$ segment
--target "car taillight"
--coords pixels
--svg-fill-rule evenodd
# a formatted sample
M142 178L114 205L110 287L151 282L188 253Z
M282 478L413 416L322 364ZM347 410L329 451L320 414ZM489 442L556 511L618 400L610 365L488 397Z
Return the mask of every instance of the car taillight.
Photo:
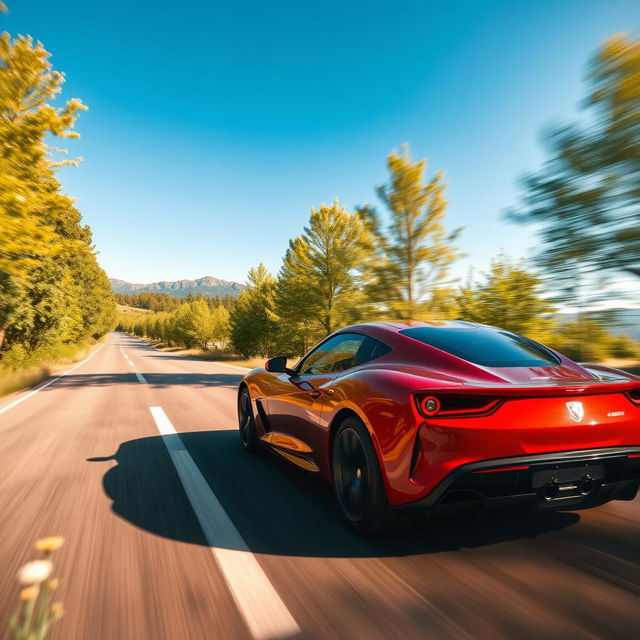
M420 401L420 406L422 411L425 415L430 416L436 415L441 408L441 404L437 397L431 396L427 396Z
M626 394L631 401L636 405L640 405L640 387L638 387L627 392Z
M446 394L430 394L424 395L416 396L416 402L419 413L423 416L428 418L437 417L468 417L486 415L494 411L502 403L502 398L491 396L481 396Z

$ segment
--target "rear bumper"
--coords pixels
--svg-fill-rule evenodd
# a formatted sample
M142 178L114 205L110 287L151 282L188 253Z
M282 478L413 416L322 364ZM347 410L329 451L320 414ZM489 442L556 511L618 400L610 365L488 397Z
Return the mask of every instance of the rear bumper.
M456 511L466 507L481 506L488 503L505 504L527 501L544 509L575 509L592 507L614 499L631 500L636 496L640 482L640 446L568 451L487 460L462 465L448 475L425 497L418 501L402 505L397 509L425 509L431 511Z

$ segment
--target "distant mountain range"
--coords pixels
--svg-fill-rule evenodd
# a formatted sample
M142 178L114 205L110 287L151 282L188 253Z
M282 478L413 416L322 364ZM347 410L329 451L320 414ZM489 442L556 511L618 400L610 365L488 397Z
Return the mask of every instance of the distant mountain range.
M164 281L147 284L130 283L124 280L109 278L112 289L115 293L128 294L137 294L146 292L153 293L164 293L176 297L184 297L190 294L208 297L231 295L236 297L246 286L236 282L223 280L209 276L193 280Z

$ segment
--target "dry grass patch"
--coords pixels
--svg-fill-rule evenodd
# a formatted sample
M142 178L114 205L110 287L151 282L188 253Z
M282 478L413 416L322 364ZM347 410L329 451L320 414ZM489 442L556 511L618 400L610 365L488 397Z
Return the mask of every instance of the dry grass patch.
M80 345L68 345L58 356L40 364L16 370L0 368L0 397L38 385L51 376L61 373L71 365L84 359L104 342L105 337L98 341L94 341Z
M266 358L245 358L227 351L217 349L205 350L197 348L186 349L178 346L170 346L161 341L151 340L147 338L142 338L156 349L160 351L197 359L248 368L251 369L264 366ZM297 362L297 358L292 358L289 362Z

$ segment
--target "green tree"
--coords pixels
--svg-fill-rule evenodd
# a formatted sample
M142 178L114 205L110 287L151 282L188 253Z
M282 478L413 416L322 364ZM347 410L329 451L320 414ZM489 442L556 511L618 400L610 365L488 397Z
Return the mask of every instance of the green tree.
M615 272L627 272L640 276L640 42L620 35L610 38L592 59L588 75L589 93L584 104L588 116L584 125L564 126L551 131L545 135L549 156L542 170L525 178L522 207L507 214L511 220L536 226L540 239L537 264L551 274L559 297L565 301L584 302L587 287L592 288L595 276Z
M425 182L426 161L413 162L406 146L401 152L393 151L387 161L390 177L389 184L377 188L377 193L389 212L391 220L385 231L375 208L367 206L360 209L359 214L368 224L375 238L375 260L370 269L366 290L373 303L386 314L402 319L417 319L426 313L437 316L447 297L442 294L446 288L449 267L460 255L453 243L462 229L447 232L444 225L447 202L444 196L446 186L441 172Z
M322 205L317 209L312 208L309 223L302 234L290 241L278 278L277 315L292 332L295 344L289 345L294 349L304 349L313 341L360 317L364 300L360 286L364 269L371 257L372 245L372 236L362 217L357 214L350 214L336 201L331 205Z
M587 318L577 318L579 319L565 322L558 325L549 339L548 344L568 357L578 362L599 362L609 357L612 350L612 337L600 323L593 319Z
M549 328L550 321L541 316L552 312L553 308L545 297L542 288L542 281L537 275L527 270L524 259L514 263L507 255L502 254L492 261L489 272L483 275L483 280L474 282L470 275L468 284L461 286L457 295L458 315L460 319L496 326L517 333L540 339Z
M210 339L220 348L224 348L227 344L230 338L230 314L226 307L221 303L210 310L213 324L213 331Z
M0 182L0 342L3 361L18 362L17 354L30 353L102 334L112 326L115 304L106 276L97 263L91 242L90 229L81 225L80 215L70 198L62 193L54 172L60 167L78 161L61 161L53 157L54 149L45 143L47 136L66 138L79 137L73 128L78 113L86 108L76 98L57 108L51 104L61 89L63 75L53 70L48 60L49 54L40 43L34 43L30 37L19 37L13 41L7 33L0 35Z
M212 316L207 304L202 300L196 300L182 305L175 310L170 316L171 332L174 341L188 348L199 347L205 350L213 334L214 328Z
M256 268L250 269L247 278L247 286L240 294L236 303L230 312L230 325L231 347L238 353L246 357L260 356L267 357L274 355L278 343L279 325L276 319L275 311L276 281L262 263Z
M610 355L615 358L636 358L640 357L640 344L634 340L629 336L625 334L622 334L617 336L612 337L610 345Z

